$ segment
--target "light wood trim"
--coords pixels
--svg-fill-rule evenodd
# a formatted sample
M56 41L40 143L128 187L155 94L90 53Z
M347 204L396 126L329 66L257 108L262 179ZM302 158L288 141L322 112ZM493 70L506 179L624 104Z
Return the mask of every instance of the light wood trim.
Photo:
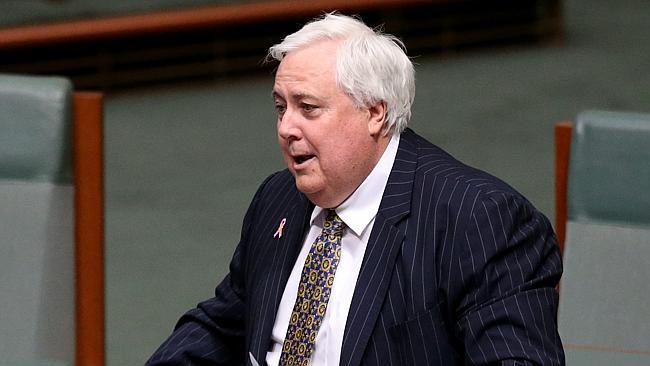
M73 99L73 150L75 201L76 280L76 366L103 366L105 361L104 344L105 325L104 320L104 258L103 254L104 234L103 183L103 157L102 130L103 114L101 93L87 92L75 92Z
M566 223L568 218L567 199L568 175L572 128L571 121L564 121L555 124L555 167L556 177L555 181L556 203L556 231L560 247L561 253L563 253L566 235Z
M0 50L21 47L29 47L81 41L89 41L158 33L251 23L267 20L277 20L303 16L313 16L325 11L338 10L345 13L377 8L394 8L422 4L459 2L459 0L315 0L308 1L297 0L276 0L272 1L259 1L245 4L217 5L173 11L162 11L142 14L73 21L0 29Z

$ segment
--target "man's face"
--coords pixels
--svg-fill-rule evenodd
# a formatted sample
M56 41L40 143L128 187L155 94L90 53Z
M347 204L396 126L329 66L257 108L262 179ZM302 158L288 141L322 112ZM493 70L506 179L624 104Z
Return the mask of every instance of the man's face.
M337 87L335 77L337 41L322 41L287 54L280 64L276 76L273 94L278 115L277 125L278 141L286 163L295 178L298 189L317 205L328 208L337 206L356 190L378 161L390 138L381 134L385 111L383 102L369 108L357 108L350 97Z

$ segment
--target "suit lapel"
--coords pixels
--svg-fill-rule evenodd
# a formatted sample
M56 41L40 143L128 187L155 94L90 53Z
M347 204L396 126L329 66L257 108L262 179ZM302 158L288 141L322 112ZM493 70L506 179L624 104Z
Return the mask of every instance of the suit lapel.
M350 366L355 366L359 365L368 342L373 331L388 289L392 274L395 261L400 249L405 234L404 221L410 211L412 188L417 161L416 147L413 142L415 136L412 131L406 130L401 137L397 155L387 183L366 250L347 319L341 354L341 365Z
M250 351L259 363L263 365L270 343L271 335L278 307L290 274L300 250L305 232L313 206L302 194L298 193L298 199L285 201L298 203L281 208L273 217L272 222L280 223L282 219L286 219L281 237L273 237L276 226L268 233L269 241L265 244L269 250L262 253L263 259L255 273L262 274L253 280L256 282L265 284L256 293L250 304L254 319Z

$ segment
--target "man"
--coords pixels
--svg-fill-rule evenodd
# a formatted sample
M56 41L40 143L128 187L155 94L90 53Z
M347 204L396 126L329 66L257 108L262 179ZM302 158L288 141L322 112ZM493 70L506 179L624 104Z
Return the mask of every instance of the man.
M269 57L279 60L273 94L278 115L277 126L278 141L288 168L267 178L257 192L244 219L241 238L230 266L230 272L215 291L215 297L202 303L182 317L172 335L149 360L148 365L232 365L266 363L270 365L453 365L457 364L558 365L565 361L556 327L557 285L561 272L561 259L549 221L508 185L481 171L466 166L406 128L414 95L414 71L398 40L370 29L356 19L331 13L310 23L270 49Z

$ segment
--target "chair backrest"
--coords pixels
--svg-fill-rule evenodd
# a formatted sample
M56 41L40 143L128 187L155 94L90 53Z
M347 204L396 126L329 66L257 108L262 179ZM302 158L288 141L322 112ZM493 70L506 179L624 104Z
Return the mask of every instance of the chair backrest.
M562 237L564 221L566 224L566 236L563 254L565 270L560 289L559 328L570 361L571 349L601 353L611 361L624 360L625 364L650 364L650 313L648 306L650 302L650 267L647 263L650 259L650 114L590 111L580 114L572 130L568 130L571 137L568 175L563 176L562 158L558 158L558 231ZM556 126L558 153L567 147L567 123ZM562 179L565 183L568 179L566 219L562 219Z
M64 78L0 75L0 295L0 363L64 362L71 365L104 365L103 237L103 210L101 126L101 93L73 93L71 84Z

